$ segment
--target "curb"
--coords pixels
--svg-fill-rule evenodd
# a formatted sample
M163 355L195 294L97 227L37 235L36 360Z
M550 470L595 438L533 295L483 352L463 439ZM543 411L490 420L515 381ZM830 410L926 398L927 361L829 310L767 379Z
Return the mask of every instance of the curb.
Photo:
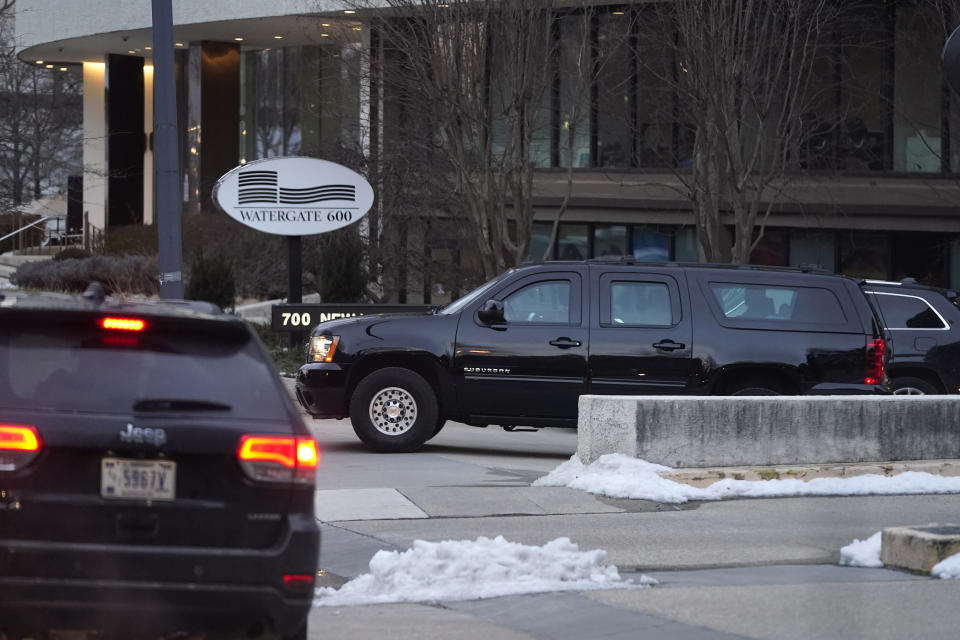
M907 471L923 472L946 477L960 476L960 460L950 459L926 460L810 465L787 465L747 467L718 467L676 470L659 474L664 478L701 488L706 487L719 480L730 478L740 480L751 480L794 479L809 480L822 477L851 477L870 474L888 476L894 476Z

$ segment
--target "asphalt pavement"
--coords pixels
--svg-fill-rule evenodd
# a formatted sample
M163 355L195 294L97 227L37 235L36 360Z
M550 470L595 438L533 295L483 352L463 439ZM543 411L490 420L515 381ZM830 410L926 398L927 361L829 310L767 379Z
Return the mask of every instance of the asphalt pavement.
M310 638L675 638L686 639L757 638L956 638L960 632L960 581L941 581L896 570L839 567L839 547L889 526L960 520L960 495L889 496L729 500L676 506L645 501L608 499L565 488L529 486L531 482L571 457L576 448L576 431L549 428L533 433L508 433L496 427L481 429L451 423L419 452L411 454L371 454L357 441L348 421L304 419L321 445L322 457L317 478L317 513L322 523L321 584L335 587L367 571L370 558L380 549L405 550L416 540L464 540L501 535L512 541L538 545L566 535L583 550L600 548L625 577L652 576L660 581L654 588L552 593L464 601L313 608Z

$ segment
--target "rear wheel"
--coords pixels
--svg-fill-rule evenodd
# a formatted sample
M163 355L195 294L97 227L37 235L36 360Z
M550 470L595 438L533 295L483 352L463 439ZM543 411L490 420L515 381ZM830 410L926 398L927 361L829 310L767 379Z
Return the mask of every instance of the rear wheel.
M780 389L776 386L763 380L754 378L742 381L737 384L729 391L729 395L734 396L770 396L781 395Z
M307 622L305 621L302 626L292 633L282 636L282 640L307 640L308 636L307 631Z
M379 452L409 452L417 450L442 427L438 414L438 402L433 389L425 379L414 371L398 367L389 367L372 373L360 381L353 394L350 404L351 422L358 437L369 447Z
M926 395L937 394L940 392L932 384L920 378L906 376L893 379L890 386L893 394L898 395Z

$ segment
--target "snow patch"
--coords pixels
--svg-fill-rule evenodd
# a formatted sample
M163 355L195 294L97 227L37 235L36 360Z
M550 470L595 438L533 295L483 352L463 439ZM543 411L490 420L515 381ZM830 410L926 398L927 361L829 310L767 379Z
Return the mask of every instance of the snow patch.
M734 497L840 496L871 495L960 493L960 477L944 477L924 472L905 472L895 476L871 474L842 478L824 477L805 481L798 479L784 479L755 481L724 479L704 488L695 487L664 478L658 474L672 468L619 454L606 454L587 466L575 455L546 475L534 481L533 486L564 486L596 494L617 498L643 499L678 504L693 500L717 500Z
M960 552L946 558L940 562L931 569L931 576L942 579L956 579L960 580Z
M879 531L864 540L855 539L851 544L845 546L840 549L840 564L845 566L879 568L884 566L881 560L881 539L882 535Z
M338 588L316 588L314 606L337 606L398 602L451 601L553 591L648 587L657 581L642 575L638 583L622 579L616 567L603 564L606 554L603 550L580 551L578 545L563 536L541 546L531 546L508 541L501 536L491 539L483 536L473 540L431 542L416 540L411 548L402 552L381 550L376 553L369 563L370 572L357 577Z

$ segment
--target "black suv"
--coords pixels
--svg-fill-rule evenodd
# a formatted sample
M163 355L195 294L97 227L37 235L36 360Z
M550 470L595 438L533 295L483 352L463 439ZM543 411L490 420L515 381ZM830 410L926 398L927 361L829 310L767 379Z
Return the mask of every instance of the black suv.
M259 340L243 322L205 303L124 303L105 301L95 287L85 299L47 294L0 294L0 634L12 639L44 629L107 629L129 638L156 630L188 631L226 626L251 631L271 628L283 638L306 638L306 618L312 602L320 538L313 505L318 450Z
M553 262L515 268L429 316L367 316L323 322L311 333L307 362L297 373L297 400L316 418L350 416L357 435L370 447L383 451L416 450L451 418L472 425L576 426L578 398L581 394L821 394L885 392L885 335L856 280L831 274L795 269L596 260L584 262Z
M863 289L874 302L889 333L892 350L889 365L890 386L894 394L931 394L960 393L960 311L957 292L921 285L909 278L899 282L869 280L864 282Z

